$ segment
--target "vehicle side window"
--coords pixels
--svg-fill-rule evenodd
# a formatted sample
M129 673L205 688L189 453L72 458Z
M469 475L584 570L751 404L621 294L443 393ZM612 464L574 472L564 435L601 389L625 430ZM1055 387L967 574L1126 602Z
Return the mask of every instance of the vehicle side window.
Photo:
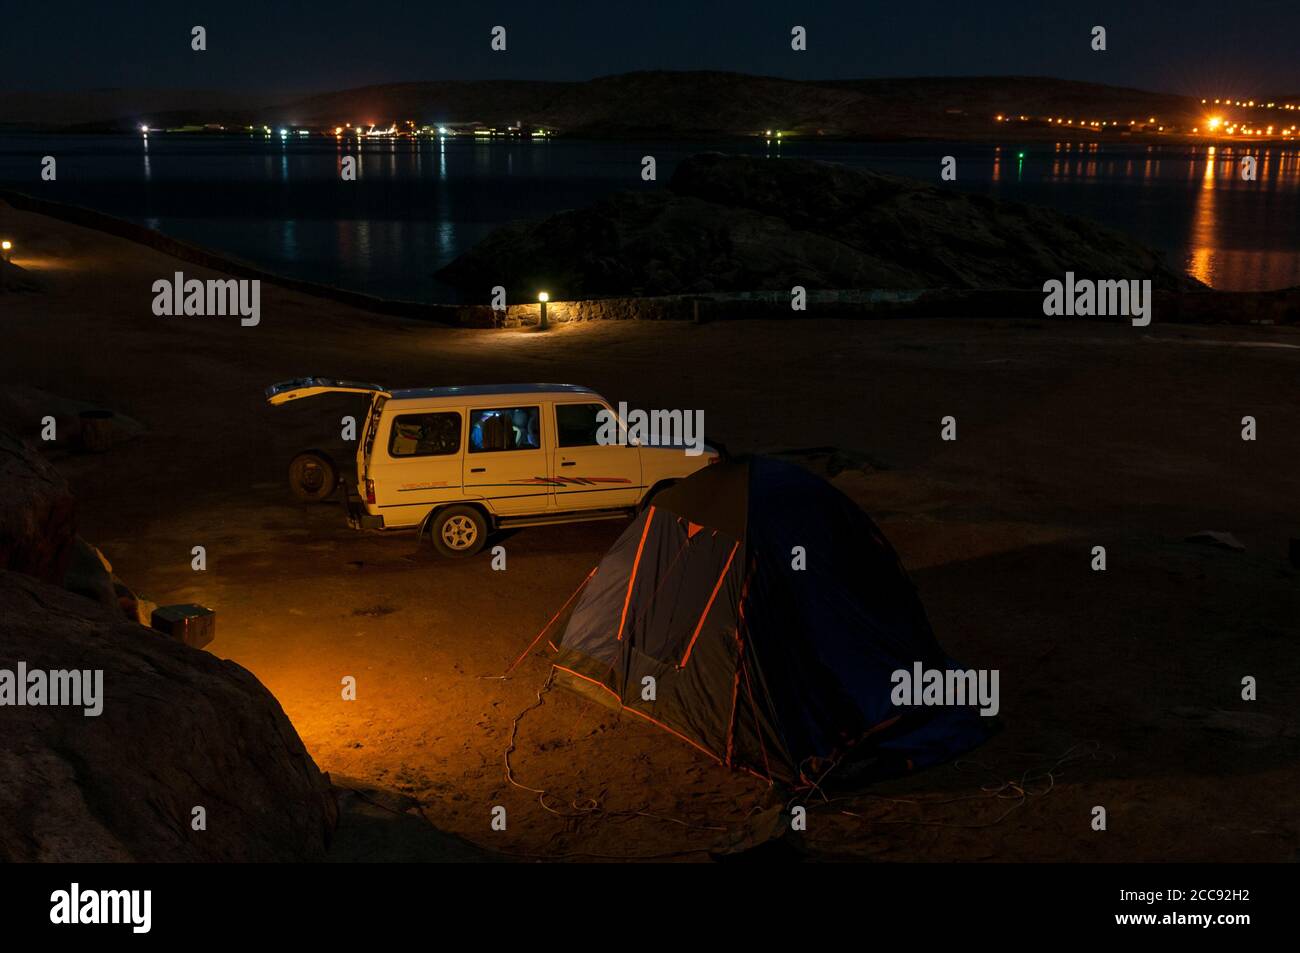
M559 447L573 447L594 446L600 444L597 438L602 428L602 421L598 415L608 410L603 404L592 403L590 404L556 404L555 408L557 423L557 441Z
M394 458L424 456L438 456L459 453L461 430L461 415L458 411L437 413L399 415L393 421L389 444L389 456Z
M540 409L536 406L525 407L470 410L470 436L468 448L470 453L493 452L516 450L540 449Z

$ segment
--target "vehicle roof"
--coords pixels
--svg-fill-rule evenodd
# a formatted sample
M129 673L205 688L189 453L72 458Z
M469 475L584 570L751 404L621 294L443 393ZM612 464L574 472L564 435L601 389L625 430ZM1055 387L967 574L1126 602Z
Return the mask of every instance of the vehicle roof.
M442 398L474 398L486 396L502 396L552 394L577 394L599 396L590 388L582 385L543 383L518 383L520 384L459 385L424 388L397 389L390 391L390 400L424 400Z

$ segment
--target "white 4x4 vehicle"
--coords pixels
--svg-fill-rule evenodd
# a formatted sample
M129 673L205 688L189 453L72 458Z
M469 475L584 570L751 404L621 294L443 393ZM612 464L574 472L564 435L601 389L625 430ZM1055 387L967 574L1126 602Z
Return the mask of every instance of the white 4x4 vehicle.
M357 528L428 531L436 548L447 556L468 556L480 551L491 531L502 528L627 517L661 489L720 459L719 451L705 444L702 455L688 456L682 448L597 443L601 411L613 412L606 401L587 387L558 384L527 384L390 390L378 385L307 377L270 386L265 395L272 406L327 393L369 394L370 406L357 448L355 490L344 481L350 525ZM299 497L323 499L334 494L339 479L328 458L313 452L299 455L291 466L291 482L304 480L311 489Z

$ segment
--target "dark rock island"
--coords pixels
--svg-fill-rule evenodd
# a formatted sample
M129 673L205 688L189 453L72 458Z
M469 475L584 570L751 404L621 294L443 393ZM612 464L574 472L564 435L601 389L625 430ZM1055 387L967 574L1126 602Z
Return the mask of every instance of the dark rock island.
M775 290L882 289L1041 289L1043 282L1071 271L1085 278L1150 279L1155 290L1190 290L1200 284L1168 268L1157 252L1094 222L1046 209L841 165L802 159L772 160L707 153L680 162L665 190L617 193L588 208L561 212L542 221L505 225L438 273L439 277L465 291L473 299L487 299L493 286L503 285L513 300L531 299L542 288L563 299Z

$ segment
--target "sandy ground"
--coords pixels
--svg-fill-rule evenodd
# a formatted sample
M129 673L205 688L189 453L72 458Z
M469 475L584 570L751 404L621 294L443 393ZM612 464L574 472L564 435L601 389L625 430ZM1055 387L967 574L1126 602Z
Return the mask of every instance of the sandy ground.
M218 610L216 653L248 667L275 693L322 769L393 793L369 812L401 821L398 836L341 832L339 858L448 856L426 823L512 857L708 857L707 851L762 839L780 819L781 800L752 778L726 772L667 735L554 690L519 723L514 786L505 779L502 759L517 715L535 701L549 670L541 654L498 678L585 576L624 524L606 523L518 531L506 540L509 571L494 574L487 560L441 561L409 537L349 532L337 507L295 504L284 485L287 459L307 445L337 445L337 419L361 408L345 397L270 409L261 397L267 383L308 374L412 385L539 380L584 383L633 406L705 408L708 431L736 451L837 445L871 462L835 478L884 528L913 574L943 645L964 664L1000 669L1003 732L965 759L812 808L808 832L784 837L781 849L819 857L894 860L1291 860L1297 856L1300 776L1300 574L1287 563L1287 537L1299 536L1300 409L1295 400L1300 338L1296 330L1084 323L938 320L599 324L533 332L451 330L381 317L264 286L262 325L243 329L234 318L154 318L151 282L192 268L130 243L0 206L0 229L21 241L16 260L45 284L44 294L0 295L0 377L9 391L96 402L142 422L145 432L101 457L53 451L80 498L82 531L139 591L158 602L199 601ZM1248 548L1238 553L1182 541L1200 529L1232 531ZM940 417L957 416L958 441L940 441ZM1092 546L1107 546L1109 570L1090 571ZM1260 439L1242 442L1240 419L1256 416ZM192 572L190 548L207 547L208 571ZM340 679L356 676L359 699L341 701ZM1244 675L1258 679L1259 700L1240 700ZM493 806L507 808L507 831L489 829ZM1108 810L1107 831L1090 829L1096 805Z

